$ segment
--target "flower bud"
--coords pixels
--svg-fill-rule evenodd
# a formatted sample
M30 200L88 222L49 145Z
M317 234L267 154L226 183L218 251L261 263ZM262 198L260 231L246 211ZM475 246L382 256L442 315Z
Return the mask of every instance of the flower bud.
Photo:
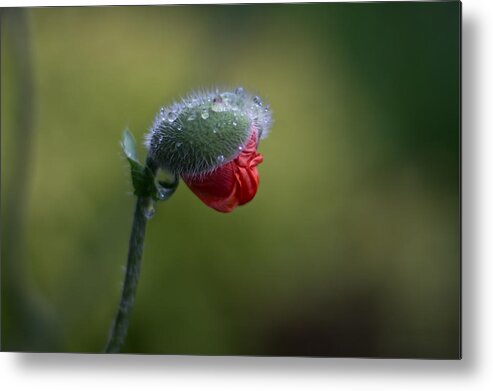
M267 134L271 124L271 112L268 106L264 106L259 97L251 95L240 87L233 91L196 93L168 107L163 107L157 115L150 131L146 137L146 145L149 151L149 156L158 166L171 172L181 175L195 176L210 172L236 158L250 139L255 127L257 134L257 138L264 138Z
M240 87L233 91L196 93L169 107L163 107L158 114L150 131L146 138L146 145L149 151L149 157L157 166L177 175L181 175L188 187L207 205L221 212L230 212L236 207L250 201L255 195L259 184L257 166L263 159L257 151L259 140L266 137L272 122L271 109L264 105L261 99L246 92Z

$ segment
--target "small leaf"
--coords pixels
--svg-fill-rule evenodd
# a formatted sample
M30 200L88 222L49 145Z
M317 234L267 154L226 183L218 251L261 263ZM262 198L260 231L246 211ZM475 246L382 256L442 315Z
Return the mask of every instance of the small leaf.
M136 142L134 137L130 130L126 129L123 133L122 143L121 143L123 151L128 159L131 159L138 163L138 160L136 152Z
M136 146L135 139L130 131L128 129L123 132L122 142L121 143L123 151L130 165L131 174L134 190L134 194L138 196L150 196L156 194L156 188L154 184L154 176L150 169L142 165L138 160L136 152Z

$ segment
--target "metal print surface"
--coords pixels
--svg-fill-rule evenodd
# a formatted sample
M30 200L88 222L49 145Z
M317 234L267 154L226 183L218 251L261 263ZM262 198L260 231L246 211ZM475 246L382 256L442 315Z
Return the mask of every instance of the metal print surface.
M78 352L113 352L151 354L293 356L460 359L460 62L461 6L457 1L423 2L104 7L13 8L1 10L1 347L3 351Z

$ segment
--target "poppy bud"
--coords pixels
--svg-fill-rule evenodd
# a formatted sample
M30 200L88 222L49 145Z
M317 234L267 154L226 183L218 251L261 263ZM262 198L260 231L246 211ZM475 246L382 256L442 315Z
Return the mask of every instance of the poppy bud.
M264 106L260 98L249 94L240 87L233 91L196 93L169 107L163 107L158 114L146 138L146 145L149 151L149 156L157 166L182 177L192 191L207 205L221 212L230 212L237 206L250 201L255 194L258 186L258 174L256 166L262 161L262 157L256 150L260 139L266 137L272 122L271 111L268 106Z

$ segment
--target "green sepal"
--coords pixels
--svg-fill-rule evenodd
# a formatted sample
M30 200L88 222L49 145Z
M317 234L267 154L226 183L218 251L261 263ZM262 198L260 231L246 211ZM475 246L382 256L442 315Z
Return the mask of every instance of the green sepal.
M121 145L124 153L127 158L127 159L132 160L138 163L138 160L136 150L136 143L135 139L133 135L129 129L125 129L123 133L123 135Z
M123 133L122 141L121 145L124 153L130 165L132 182L134 189L134 194L137 196L152 196L156 191L154 183L154 176L149 168L141 164L138 160L136 152L136 145L135 138L129 130L125 130Z

